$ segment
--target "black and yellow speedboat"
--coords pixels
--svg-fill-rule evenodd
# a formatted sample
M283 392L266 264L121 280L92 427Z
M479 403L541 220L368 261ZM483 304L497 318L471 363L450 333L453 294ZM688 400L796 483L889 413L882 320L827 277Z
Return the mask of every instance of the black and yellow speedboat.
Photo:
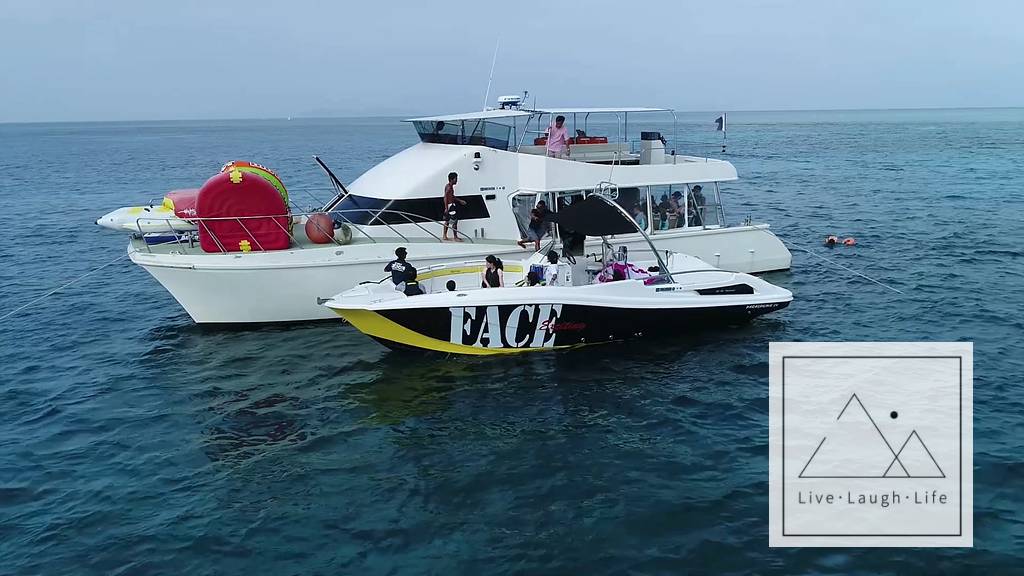
M790 305L792 293L751 275L720 270L690 256L669 253L665 259L651 247L657 261L628 262L620 255L606 253L588 264L559 264L558 280L550 285L526 285L530 270L543 275L542 254L505 266L505 288L480 288L483 263L450 263L420 271L417 278L423 294L408 296L388 281L358 286L323 302L361 331L389 347L474 355L514 353L564 348L633 338L678 335L688 327L737 324ZM617 205L596 194L559 212L558 223L563 229L590 236L636 232L636 224Z

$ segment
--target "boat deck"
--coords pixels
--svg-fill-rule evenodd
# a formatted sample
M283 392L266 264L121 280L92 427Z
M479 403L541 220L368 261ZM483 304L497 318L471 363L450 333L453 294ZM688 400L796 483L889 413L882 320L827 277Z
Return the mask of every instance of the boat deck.
M418 244L441 244L441 240L431 237L412 237L402 238L395 236L371 238L363 236L355 236L347 243L332 242L324 244L313 243L301 231L297 230L293 234L293 239L290 246L286 250L330 250L345 246L383 244L393 245L398 244L413 245ZM200 246L197 236L193 233L188 235L187 239L174 240L168 233L167 239L157 243L149 244L142 238L133 235L130 241L131 247L137 252L160 254L222 254L223 252L205 252ZM491 239L469 238L460 243L452 241L442 242L446 244L483 244L516 247L516 241L505 239ZM245 252L231 252L235 254L242 254ZM279 253L284 250L274 250Z

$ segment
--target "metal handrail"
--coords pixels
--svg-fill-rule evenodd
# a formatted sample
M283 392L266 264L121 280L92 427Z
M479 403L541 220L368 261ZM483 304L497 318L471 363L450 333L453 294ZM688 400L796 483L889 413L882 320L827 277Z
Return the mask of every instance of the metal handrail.
M687 270L672 272L668 272L664 274L673 276L679 274L704 273L715 272L732 274L734 278L739 273L737 272L715 268L710 269L705 269Z
M168 218L140 217L136 219L136 231L139 236L143 236L142 221L149 223L163 221L181 249L186 249L180 235L182 231L173 229L172 221L185 220L205 230L213 239L221 253L229 252L209 227L209 222L224 221L235 221L257 245L257 252L266 252L246 225L246 221L269 219L285 232L297 247L304 249L295 235L282 225L279 219L324 214L340 217L345 223L372 242L377 243L377 239L360 225L353 222L348 215L359 214L371 214L371 221L378 221L407 243L411 239L380 216L392 215L403 220L397 224L409 224L415 226L425 234L439 242L443 241L439 236L424 226L424 224L441 224L421 215L402 211L382 209L358 208L329 211L294 212L289 214L249 216L196 217L184 219L176 217ZM473 243L473 239L464 233L452 230L453 234ZM336 238L332 238L333 242L339 246L344 245ZM152 252L151 247L147 244L147 251Z

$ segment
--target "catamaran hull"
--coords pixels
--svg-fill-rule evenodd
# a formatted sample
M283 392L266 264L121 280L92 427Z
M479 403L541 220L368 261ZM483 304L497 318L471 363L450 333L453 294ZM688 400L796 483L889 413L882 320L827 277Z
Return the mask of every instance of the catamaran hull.
M325 248L245 254L161 253L129 248L131 259L152 275L177 301L196 323L268 323L338 319L331 311L319 305L317 299L342 292L366 281L376 281L384 276L383 265L393 257L394 242L362 246L348 246L343 249ZM792 255L765 224L714 229L656 233L652 237L658 249L693 255L712 265L723 269L750 273L789 269ZM486 255L493 254L503 259L521 258L526 252L513 245L472 243L409 243L410 260L420 269L433 264L472 260L482 262ZM651 252L645 240L638 235L608 239L615 246L627 246L635 260ZM588 243L587 252L600 251L599 245Z
M471 355L490 355L561 349L640 338L667 338L710 327L743 324L758 316L788 307L787 301L693 308L653 308L643 309L571 304L529 304L381 310L353 309L334 310L359 330L391 349Z

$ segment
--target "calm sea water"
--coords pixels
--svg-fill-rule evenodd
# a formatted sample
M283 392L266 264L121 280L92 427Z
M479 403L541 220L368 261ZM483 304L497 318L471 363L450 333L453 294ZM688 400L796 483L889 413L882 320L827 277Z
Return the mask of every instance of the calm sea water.
M352 329L330 323L236 330L198 328L145 272L123 260L0 324L0 574L578 573L1012 573L1024 563L1024 246L1024 110L731 113L728 155L744 179L724 189L729 218L767 220L785 240L884 280L906 293L897 295L794 251L793 271L767 276L796 294L791 308L743 327L651 344L610 345L589 350L486 360L416 359L393 355ZM975 342L975 549L769 549L767 545L767 345L786 340L966 340ZM0 294L2 313L125 252L125 239L92 224L101 213L200 183L229 159L249 159L270 165L292 189L325 183L309 156L317 152L347 181L415 140L410 128L391 119L0 125L0 211L4 216ZM708 115L682 115L679 138L715 147ZM828 250L819 245L827 233L856 236L858 247Z

